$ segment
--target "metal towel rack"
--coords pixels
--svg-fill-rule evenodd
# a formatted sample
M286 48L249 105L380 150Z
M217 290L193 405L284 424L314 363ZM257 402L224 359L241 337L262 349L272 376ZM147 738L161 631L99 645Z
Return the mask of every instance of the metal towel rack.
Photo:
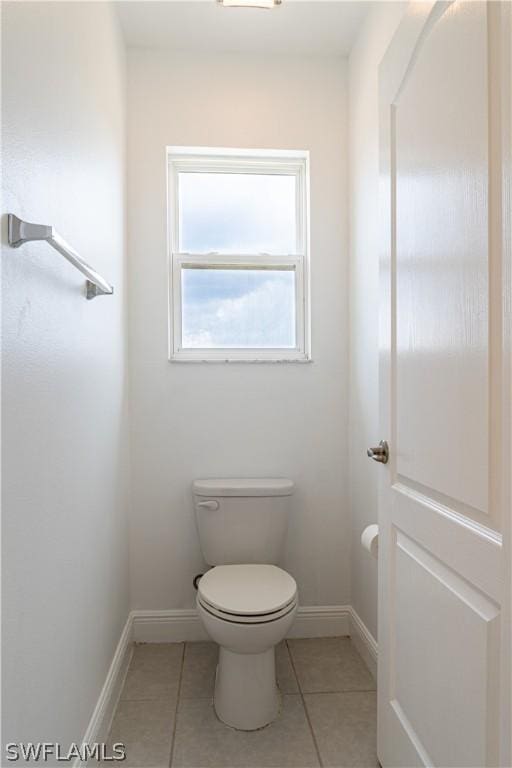
M86 298L90 300L99 295L108 295L113 294L114 288L80 257L78 253L58 234L52 226L30 223L22 220L13 214L8 214L8 241L10 246L16 248L30 241L46 241L80 271L86 278Z

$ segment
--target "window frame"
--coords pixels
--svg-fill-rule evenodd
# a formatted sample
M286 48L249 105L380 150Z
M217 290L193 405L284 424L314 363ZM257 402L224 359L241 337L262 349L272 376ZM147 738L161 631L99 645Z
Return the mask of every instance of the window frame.
M169 360L175 362L309 362L311 358L310 344L309 247L309 152L300 150L253 150L183 147L167 147L168 247L169 297ZM178 190L179 172L194 172L243 173L291 175L296 177L296 254L260 254L184 253L179 250L179 199ZM182 320L181 271L188 266L193 267L291 269L295 270L295 304L296 346L292 348L182 348Z

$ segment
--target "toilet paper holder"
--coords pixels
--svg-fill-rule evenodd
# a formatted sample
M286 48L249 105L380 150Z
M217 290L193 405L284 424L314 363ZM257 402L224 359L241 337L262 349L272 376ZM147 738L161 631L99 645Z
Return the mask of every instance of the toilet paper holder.
M364 529L361 535L361 546L370 553L376 560L378 556L378 548L379 526L376 524L371 524Z

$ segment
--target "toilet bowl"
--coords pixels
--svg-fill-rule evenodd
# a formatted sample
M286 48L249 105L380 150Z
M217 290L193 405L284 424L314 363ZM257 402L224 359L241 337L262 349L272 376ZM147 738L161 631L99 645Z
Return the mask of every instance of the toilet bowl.
M293 622L298 606L297 587L294 578L277 566L268 564L233 564L217 566L206 573L199 581L197 599L198 612L208 634L220 647L215 686L214 705L219 719L228 725L241 730L255 730L272 722L279 713L280 699L275 673L275 647L285 636Z

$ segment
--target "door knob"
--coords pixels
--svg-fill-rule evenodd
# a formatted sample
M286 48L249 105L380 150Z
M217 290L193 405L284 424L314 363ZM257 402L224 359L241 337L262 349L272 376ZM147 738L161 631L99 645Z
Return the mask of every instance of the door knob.
M381 440L378 446L369 448L367 450L367 455L375 461L385 464L389 461L389 447L387 441Z

